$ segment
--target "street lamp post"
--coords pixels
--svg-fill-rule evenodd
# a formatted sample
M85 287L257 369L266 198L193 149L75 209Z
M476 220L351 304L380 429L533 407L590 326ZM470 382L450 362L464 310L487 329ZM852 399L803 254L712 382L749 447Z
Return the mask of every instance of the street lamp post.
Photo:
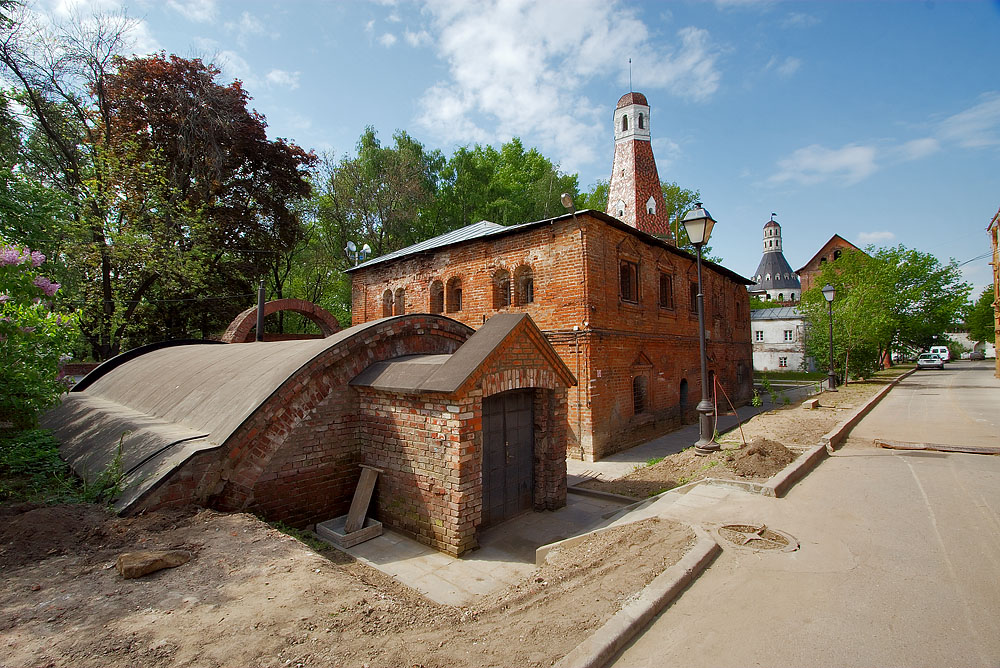
M828 303L829 319L829 358L828 391L837 391L837 382L834 361L833 330L833 323L832 304L835 297L836 289L829 283L822 288L822 294Z
M709 398L705 328L704 321L704 298L702 286L702 246L707 243L716 222L700 202L695 204L695 208L687 213L682 222L686 232L697 253L697 302L701 380L701 399L696 409L699 414L699 439L695 444L695 455L706 455L720 449L720 445L714 440L715 425L713 415L713 405Z

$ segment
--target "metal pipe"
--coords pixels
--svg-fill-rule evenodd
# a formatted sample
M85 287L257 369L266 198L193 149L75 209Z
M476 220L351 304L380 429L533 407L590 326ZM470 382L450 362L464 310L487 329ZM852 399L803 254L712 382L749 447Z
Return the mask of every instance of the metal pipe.
M832 300L828 301L829 319L829 358L828 391L836 391L837 381L834 360L833 325Z

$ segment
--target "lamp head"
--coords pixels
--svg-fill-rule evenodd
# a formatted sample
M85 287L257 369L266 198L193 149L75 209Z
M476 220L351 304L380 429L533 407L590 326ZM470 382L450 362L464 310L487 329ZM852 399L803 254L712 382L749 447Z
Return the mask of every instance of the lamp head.
M828 283L822 289L822 293L827 302L832 303L835 297L836 290L832 285Z
M561 203L566 209L570 209L575 211L573 199L570 193L563 193L560 198Z
M708 242L714 226L716 222L700 202L697 202L692 210L687 213L682 221L686 232L692 244L698 247Z

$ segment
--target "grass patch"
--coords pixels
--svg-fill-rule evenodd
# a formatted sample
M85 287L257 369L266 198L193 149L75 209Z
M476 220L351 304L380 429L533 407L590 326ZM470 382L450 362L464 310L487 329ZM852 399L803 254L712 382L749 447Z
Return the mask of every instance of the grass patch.
M0 440L0 502L67 503L86 503L109 504L122 493L124 475L122 462L121 443L116 456L109 466L93 480L79 479L59 455L59 443L49 430L36 429L19 432Z
M331 546L311 532L306 530L298 529L290 526L281 521L271 522L260 518L273 528L293 538L306 545L317 552L323 552L332 548Z
M663 457L654 457L649 459L648 459L645 464L646 467L651 467L663 460Z

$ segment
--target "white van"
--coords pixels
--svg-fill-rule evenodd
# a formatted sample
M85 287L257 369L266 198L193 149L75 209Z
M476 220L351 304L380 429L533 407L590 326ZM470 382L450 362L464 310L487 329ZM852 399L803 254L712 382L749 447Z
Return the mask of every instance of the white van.
M945 362L949 361L950 357L949 350L947 346L932 346L929 352L936 354Z

